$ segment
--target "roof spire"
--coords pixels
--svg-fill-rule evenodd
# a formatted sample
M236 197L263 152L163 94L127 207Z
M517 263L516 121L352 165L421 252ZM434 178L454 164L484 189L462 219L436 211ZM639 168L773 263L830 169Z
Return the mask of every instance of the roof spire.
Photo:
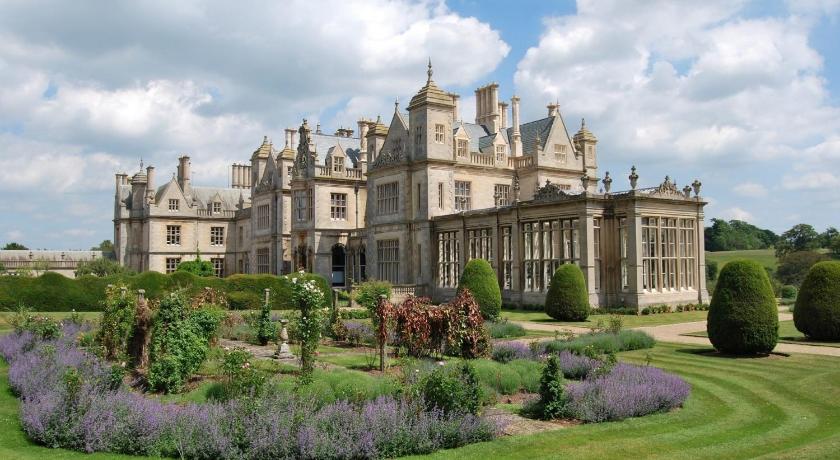
M431 59L429 56L427 74L428 78L427 80L427 84L431 82L432 77L433 73Z
M399 103L399 102L398 98L395 98L394 107L395 105L395 113L398 113Z
M585 119L586 118L582 118L581 121L581 129L582 129L586 128Z
M144 165L142 157L140 159L140 169L142 172Z

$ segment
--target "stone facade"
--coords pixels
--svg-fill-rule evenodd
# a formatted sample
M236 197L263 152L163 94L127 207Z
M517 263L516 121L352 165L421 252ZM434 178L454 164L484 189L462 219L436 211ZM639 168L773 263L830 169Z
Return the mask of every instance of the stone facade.
M571 137L557 104L548 104L547 117L520 124L518 97L507 103L499 101L497 83L476 89L476 123L461 121L458 108L459 96L442 90L434 83L430 64L426 83L402 112L398 103L387 127L380 119L358 121L358 134L343 128L328 136L304 120L298 130L287 129L284 149L277 152L267 138L253 154L249 165L233 165L231 189L194 188L189 181L190 158L181 157L176 178L155 189L153 167L129 177L117 173L115 216L115 237L119 261L137 270L171 271L179 259L193 259L197 250L218 265L220 275L245 272L282 274L300 268L322 274L340 287L368 278L387 279L396 285L398 294L417 293L443 300L453 295L462 265L472 257L487 258L495 268L507 303L542 303L551 273L562 263L577 263L585 272L593 305L604 306L696 303L707 301L703 244L703 205L698 181L680 190L669 177L656 188L639 189L635 167L629 175L630 191L611 192L612 177L598 174L597 139L582 120L580 129ZM182 203L176 210L172 200Z

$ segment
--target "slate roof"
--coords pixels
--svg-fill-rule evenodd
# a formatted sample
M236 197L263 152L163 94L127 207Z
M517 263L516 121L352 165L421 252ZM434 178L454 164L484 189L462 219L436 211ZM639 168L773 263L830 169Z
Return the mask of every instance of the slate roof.
M223 209L230 210L235 210L239 202L240 195L242 192L247 200L250 190L224 188L206 187L192 187L192 193L193 199L205 207L209 205L218 192L223 204Z
M521 142L523 147L523 154L530 154L535 153L536 140L539 135L540 141L540 147L544 148L555 118L556 117L548 117L541 119L525 123L520 125ZM513 128L506 128L508 139L512 138Z

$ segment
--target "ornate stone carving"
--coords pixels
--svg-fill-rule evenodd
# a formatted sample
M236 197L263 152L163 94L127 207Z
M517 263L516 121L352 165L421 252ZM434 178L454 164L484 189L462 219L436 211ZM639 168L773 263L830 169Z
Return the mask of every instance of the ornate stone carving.
M669 176L666 176L664 182L654 189L651 195L655 196L673 198L685 198L684 194L678 189L675 183L671 180Z
M605 174L605 176L602 181L604 188L605 192L608 194L610 193L611 185L613 180L610 176L608 170Z
M396 138L391 141L390 148L383 150L375 160L372 166L374 168L380 167L401 162L405 160L404 145L402 138Z
M538 187L535 193L534 198L535 201L559 201L568 199L575 196L561 189L559 185L550 183L550 180L546 180L546 184L542 187Z

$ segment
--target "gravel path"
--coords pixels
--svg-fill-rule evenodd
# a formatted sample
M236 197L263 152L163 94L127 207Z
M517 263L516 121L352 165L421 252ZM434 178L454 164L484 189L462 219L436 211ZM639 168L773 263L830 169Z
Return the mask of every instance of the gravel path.
M682 335L689 333L706 330L706 321L691 322L634 328L648 333L658 341L664 342L711 346L709 338ZM774 350L775 352L788 353L800 353L840 357L840 347L817 346L800 344L779 343ZM519 324L529 330L550 331L570 331L576 333L583 333L590 332L590 328L563 326L524 321L510 321ZM792 320L792 313L779 313L779 321Z

